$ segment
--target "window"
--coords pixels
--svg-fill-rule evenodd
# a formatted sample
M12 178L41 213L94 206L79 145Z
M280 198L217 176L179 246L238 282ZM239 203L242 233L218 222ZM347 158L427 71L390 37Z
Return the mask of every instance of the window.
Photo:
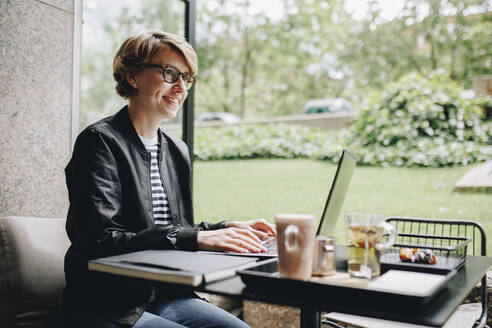
M84 129L88 125L100 119L115 113L126 103L115 91L115 84L112 74L112 62L117 49L125 38L133 33L147 29L156 29L184 35L185 27L185 2L178 0L144 0L140 1L124 0L99 1L93 0L88 0L83 3L82 47L81 76L80 130ZM174 119L177 124L181 119L181 114Z

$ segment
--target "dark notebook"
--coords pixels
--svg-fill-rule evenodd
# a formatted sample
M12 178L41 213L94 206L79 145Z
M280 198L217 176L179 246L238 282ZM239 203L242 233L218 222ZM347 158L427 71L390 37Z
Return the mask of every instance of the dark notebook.
M89 261L89 270L98 271L120 275L165 282L176 283L194 286L213 281L223 279L235 275L237 270L244 269L255 264L256 260L255 258L229 256L222 256L218 254L211 254L173 250L147 250L143 251L108 257L98 259Z

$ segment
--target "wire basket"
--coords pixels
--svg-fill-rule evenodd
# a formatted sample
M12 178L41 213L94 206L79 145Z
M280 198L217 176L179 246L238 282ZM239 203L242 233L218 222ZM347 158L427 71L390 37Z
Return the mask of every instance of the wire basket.
M452 270L458 269L463 266L466 260L467 250L468 245L471 241L471 238L464 236L451 236L441 235L445 230L437 229L435 225L421 226L421 222L412 220L413 224L419 223L418 230L413 227L399 227L400 229L409 231L412 233L400 232L393 246L382 253L381 260L382 270L386 271L390 269L398 269L419 271L433 273L445 274ZM437 259L437 263L435 264L404 262L400 259L399 254L401 247L416 249L428 249L432 250ZM453 235L453 231L446 231ZM389 222L395 225L390 218ZM421 233L413 233L416 231Z
M425 249L423 248L431 249L437 255L448 257L450 256L459 257L465 257L467 253L467 247L471 240L471 238L463 237L438 236L400 233L393 247L404 247Z

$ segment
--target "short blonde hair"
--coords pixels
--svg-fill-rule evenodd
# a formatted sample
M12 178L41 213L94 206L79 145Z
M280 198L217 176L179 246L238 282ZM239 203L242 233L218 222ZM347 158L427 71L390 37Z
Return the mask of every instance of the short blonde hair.
M169 48L176 50L183 56L192 75L196 75L198 71L198 62L196 53L190 44L182 37L174 34L161 31L145 31L133 35L127 38L122 44L116 54L113 61L113 76L116 82L116 90L118 94L124 98L129 98L138 91L128 83L126 79L126 75L133 75L144 69L144 66L150 63L153 57Z

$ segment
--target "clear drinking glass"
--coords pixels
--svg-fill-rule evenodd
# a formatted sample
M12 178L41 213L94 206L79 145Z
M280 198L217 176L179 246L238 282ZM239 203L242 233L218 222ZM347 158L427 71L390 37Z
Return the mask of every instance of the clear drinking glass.
M365 278L369 279L380 275L380 259L381 251L392 246L397 236L397 231L392 225L386 222L384 216L380 214L360 213L347 213L345 217L346 221L347 235L348 244L347 249L347 253L348 271L351 276ZM383 236L385 232L389 234L388 242L383 242Z

